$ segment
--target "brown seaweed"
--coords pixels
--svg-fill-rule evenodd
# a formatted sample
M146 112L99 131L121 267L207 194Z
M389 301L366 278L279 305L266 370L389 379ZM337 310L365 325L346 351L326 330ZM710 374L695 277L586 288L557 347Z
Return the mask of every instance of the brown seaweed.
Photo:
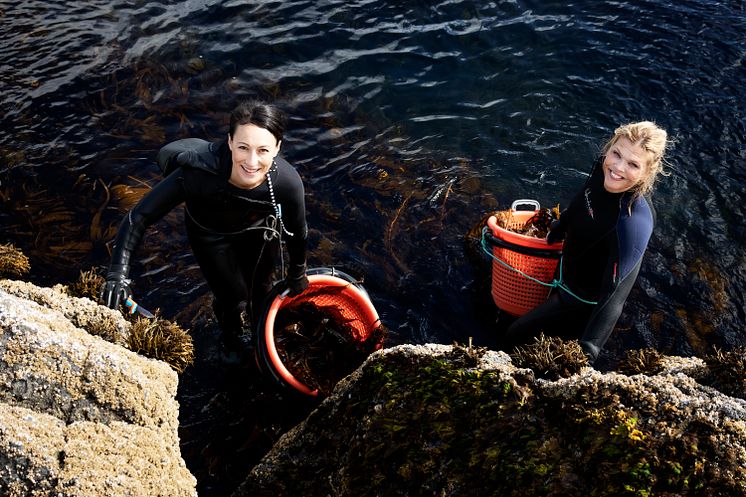
M523 235L538 238L546 238L551 226L552 222L559 219L560 215L559 204L551 208L541 208L525 222L519 222L515 219L511 210L501 211L495 214L496 220L499 227Z
M381 326L372 331L366 338L360 341L359 332L343 317L340 309L333 305L319 305L306 301L282 309L278 314L275 324L275 341L278 352L285 366L296 379L311 389L318 389L322 397L330 394L337 382L360 366L370 353L380 347L385 332Z

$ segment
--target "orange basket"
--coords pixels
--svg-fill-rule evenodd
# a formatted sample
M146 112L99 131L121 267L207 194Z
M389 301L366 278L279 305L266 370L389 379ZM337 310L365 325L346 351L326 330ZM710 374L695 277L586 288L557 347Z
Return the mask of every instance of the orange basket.
M487 223L492 235L487 241L492 245L493 262L492 267L492 283L491 294L497 308L515 316L521 316L544 302L548 296L550 287L536 282L530 278L549 284L553 281L556 268L562 253L563 241L549 245L545 239L522 235L509 230L522 227L540 208L538 201L521 199L513 202L510 210L504 212L509 218L507 229L500 227L495 216L489 216ZM515 210L518 205L532 205L536 210Z
M293 376L284 364L276 348L274 328L276 316L281 309L308 302L312 303L320 307L329 306L336 307L340 314L339 318L354 331L353 341L361 342L367 339L381 324L379 316L366 291L347 274L332 268L314 268L308 270L309 287L300 294L294 297L287 296L287 291L276 294L265 311L259 331L259 345L263 362L278 382L309 396L318 396L318 390L313 390Z

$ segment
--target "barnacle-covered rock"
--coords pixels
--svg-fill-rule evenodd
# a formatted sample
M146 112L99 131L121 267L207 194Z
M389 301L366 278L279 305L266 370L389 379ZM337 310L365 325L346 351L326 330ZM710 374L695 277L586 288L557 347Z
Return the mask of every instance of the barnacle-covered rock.
M3 496L54 495L76 496L113 495L151 496L196 496L196 481L186 467L179 450L178 423L178 404L175 399L178 380L176 373L164 363L148 359L117 344L125 341L129 327L118 312L99 306L87 298L72 298L59 289L45 289L23 282L2 280L0 284L0 489ZM105 320L113 324L106 333L94 330Z

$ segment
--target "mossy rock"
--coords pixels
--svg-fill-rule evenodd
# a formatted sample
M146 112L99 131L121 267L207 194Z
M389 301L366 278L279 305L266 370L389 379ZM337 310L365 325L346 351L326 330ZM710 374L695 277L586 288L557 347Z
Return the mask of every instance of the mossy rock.
M432 357L391 353L373 355L355 375L354 383L323 403L295 433L290 433L254 470L235 496L261 495L452 496L559 496L745 495L746 472L742 466L743 438L729 449L723 446L724 439L737 440L738 426L724 422L720 425L696 411L681 414L691 400L682 400L681 410L656 399L656 391L665 398L680 390L666 388L664 376L642 380L614 374L604 375L589 368L569 379L535 381L534 376L509 365L491 369L464 367L447 352ZM677 379L696 391L696 381Z

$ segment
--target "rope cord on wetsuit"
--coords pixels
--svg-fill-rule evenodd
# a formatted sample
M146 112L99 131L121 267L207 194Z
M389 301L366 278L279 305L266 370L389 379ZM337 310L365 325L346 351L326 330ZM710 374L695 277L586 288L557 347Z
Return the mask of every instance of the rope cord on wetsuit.
M562 269L563 265L563 257L560 257L559 264L559 278L549 283L544 282L533 277L518 269L513 267L504 261L494 255L493 251L488 246L486 238L486 232L488 228L486 226L482 229L481 244L483 251L493 259L505 267L515 272L536 283L552 288L560 288L576 299L585 304L594 305L598 304L598 302L586 300L580 297L570 290L563 281Z
M193 222L201 229L211 234L227 236L242 234L254 230L264 230L263 238L266 243L278 237L280 244L280 252L281 274L284 278L285 274L284 252L282 249L284 242L282 238L283 232L289 236L295 236L285 226L282 217L281 205L277 203L271 176L271 173L278 170L277 163L273 160L272 165L266 176L270 198L275 214L271 214L264 218L265 226L254 225L235 231L229 232L225 232L213 230L199 223L193 215L189 212L188 207L185 206L186 213Z
M274 207L277 218L279 220L281 231L285 233L289 236L294 236L294 234L290 232L286 229L284 224L282 220L281 209L280 205L276 201L274 192L273 183L271 179L271 172L277 170L277 165L273 158L272 168L268 172L266 178L267 178L269 190L271 201Z

